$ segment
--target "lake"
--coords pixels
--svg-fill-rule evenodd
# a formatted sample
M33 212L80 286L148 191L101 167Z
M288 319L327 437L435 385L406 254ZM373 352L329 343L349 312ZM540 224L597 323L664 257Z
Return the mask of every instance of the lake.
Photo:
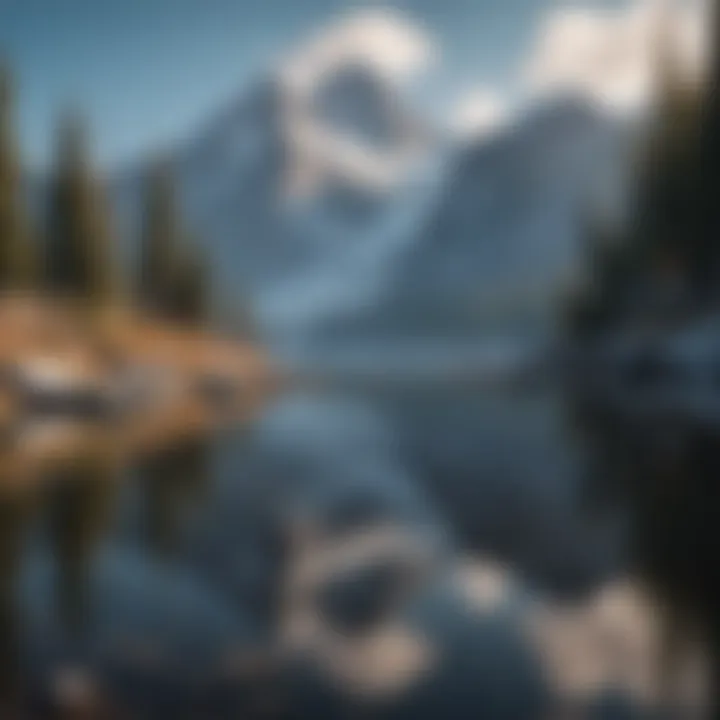
M708 435L704 445L685 423L642 431L591 411L552 388L416 384L359 387L295 387L271 399L250 421L149 454L121 472L100 458L30 488L4 489L0 496L0 695L7 717L229 718L246 717L528 718L569 717L636 718L648 707L664 703L662 686L653 673L667 622L655 621L661 598L668 598L668 617L704 618L695 600L707 591L695 574L680 580L676 564L657 560L657 537L691 537L687 527L710 527L686 490L672 500L642 505L626 474L652 478L670 467L699 476L690 459L715 457ZM715 540L710 530L691 541L698 559ZM670 599L678 586L689 588L681 605ZM666 507L675 508L675 525L662 525Z

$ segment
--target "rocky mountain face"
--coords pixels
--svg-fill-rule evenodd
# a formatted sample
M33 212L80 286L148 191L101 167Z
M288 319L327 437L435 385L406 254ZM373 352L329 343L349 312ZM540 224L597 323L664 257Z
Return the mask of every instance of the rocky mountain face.
M529 110L501 131L469 141L444 137L411 108L400 81L355 52L317 50L318 40L245 93L174 154L178 188L188 224L207 245L221 302L231 305L242 295L251 299L260 323L269 334L314 340L402 337L474 337L503 328L514 331L545 326L557 295L575 272L579 252L578 221L589 194L621 177L623 136L617 124L581 101L563 99ZM145 168L139 167L116 178L112 187L126 236L137 237Z
M175 149L173 158L180 201L190 230L194 229L207 246L219 292L231 302L236 287L253 298L262 317L266 310L267 322L279 326L298 320L298 311L304 324L327 304L352 304L351 295L365 293L359 285L372 283L372 275L392 248L398 218L406 213L410 194L410 169L427 161L431 147L428 133L400 104L394 87L372 70L354 63L340 65L300 95L279 73L263 80L215 118L197 137ZM112 188L124 236L138 238L146 167L136 167L113 180ZM354 272L376 251L380 257L362 281L338 277L346 266ZM344 288L336 299L336 287Z
M563 100L535 110L499 135L455 147L447 160L443 182L439 184L432 209L419 226L414 237L388 275L376 303L353 317L339 317L322 332L337 337L454 338L548 330L556 304L578 273L583 254L582 225L592 204L617 192L626 173L623 130L594 109L579 101Z

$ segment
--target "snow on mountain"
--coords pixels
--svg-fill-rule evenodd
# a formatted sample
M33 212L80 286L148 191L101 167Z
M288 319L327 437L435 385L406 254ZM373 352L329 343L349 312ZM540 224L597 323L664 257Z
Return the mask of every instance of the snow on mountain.
M600 197L608 185L617 186L623 176L625 131L597 109L581 101L565 99L539 107L501 133L463 143L456 149L436 207L388 274L380 299L353 318L340 316L321 332L322 337L334 338L416 339L477 337L481 335L547 330L559 295L577 273L582 247L579 235L580 221L594 197Z
M306 93L319 85L329 76L333 77L338 66L361 64L371 68L377 76L393 82L406 80L427 65L435 51L430 37L405 17L389 9L375 8L352 13L324 27L306 43L292 50L281 62L279 71L285 85L293 88L299 92Z
M452 109L448 121L449 129L460 141L476 139L489 135L504 128L510 120L511 114L506 102L498 92L488 88L482 88L473 90L463 95Z
M213 264L216 292L224 304L232 304L241 294L252 298L261 325L273 336L318 339L340 336L476 334L502 323L536 323L548 315L551 299L572 274L578 253L577 220L583 196L611 170L622 166L618 124L584 102L548 100L528 113L514 113L511 122L491 107L492 131L442 137L412 107L402 85L433 57L432 44L422 31L384 10L346 18L287 55L275 69L210 122L198 136L176 150L175 162L182 205L189 224L205 242ZM116 179L115 194L128 234L136 237L145 168ZM476 104L472 122L488 120L488 103Z
M211 255L219 292L230 304L238 287L253 296L262 321L281 325L302 320L326 308L357 305L397 243L397 234L407 215L411 183L416 189L430 173L432 136L422 119L410 110L401 85L430 58L430 44L422 32L387 11L373 11L347 17L290 53L276 68L210 122L199 135L175 151L174 161L182 205L190 228L196 228ZM114 191L128 237L136 237L145 167L117 179Z
M325 28L283 60L277 72L283 96L283 127L288 143L288 189L295 194L306 195L329 183L350 179L371 189L387 189L395 186L409 169L426 141L425 135L401 101L397 90L427 67L433 53L431 40L420 29L388 10L375 9L353 14Z
M671 59L676 72L680 72L685 82L696 82L702 75L707 61L708 39L708 4L703 0L688 0L684 2L667 2L655 0L639 0L614 7L558 4L550 9L540 27L524 67L522 81L526 93L538 97L551 97L560 92L572 92L595 101L616 112L631 112L643 109L654 100L663 80L664 61Z
M367 226L361 225L340 239L335 235L328 237L324 252L310 265L279 283L268 287L258 295L258 306L266 323L279 333L297 338L307 337L312 331L325 325L364 313L375 306L397 265L402 262L410 246L414 243L433 207L442 178L442 168L437 164L433 167L427 167L417 183L412 183L391 197L392 209L383 216L382 220Z

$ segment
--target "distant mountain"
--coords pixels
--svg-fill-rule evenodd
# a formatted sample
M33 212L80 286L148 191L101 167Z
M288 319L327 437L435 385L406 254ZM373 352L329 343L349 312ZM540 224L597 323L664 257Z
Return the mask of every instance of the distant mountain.
M563 99L527 111L518 122L471 141L442 137L411 107L395 66L391 73L363 43L381 36L373 21L332 29L296 51L174 153L181 202L189 225L206 244L214 270L215 286L222 303L230 306L241 296L250 296L266 331L278 337L317 340L399 337L474 337L491 332L546 328L558 293L574 274L578 257L578 219L591 192L620 186L624 176L626 131L619 125L583 101ZM112 187L125 235L137 238L146 166L116 177ZM408 29L382 25L387 41L397 45ZM407 46L415 53L418 42L413 36Z
M627 177L627 129L580 100L562 99L531 111L521 121L490 137L454 147L434 208L387 276L383 291L376 302L352 317L340 315L319 333L323 338L466 338L480 335L549 330L558 297L577 274L582 252L581 224L592 203L614 203Z
M308 322L325 308L350 307L369 285L367 279L344 280L337 274L363 265L372 276L371 246L376 248L380 265L391 248L400 217L405 215L411 179L432 154L432 135L420 118L407 109L397 79L386 75L348 46L339 48L332 57L323 51L321 67L314 57L316 45L325 43L322 38L295 52L286 63L254 86L210 122L197 136L175 150L174 163L182 208L189 225L207 245L219 294L230 304L238 288L253 297L264 322L277 328ZM115 177L112 188L124 236L137 239L142 207L143 182L149 168L140 166Z

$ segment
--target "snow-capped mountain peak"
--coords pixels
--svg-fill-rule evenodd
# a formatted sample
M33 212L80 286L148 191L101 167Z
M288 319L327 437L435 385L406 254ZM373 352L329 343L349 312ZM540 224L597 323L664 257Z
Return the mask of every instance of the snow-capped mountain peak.
M321 192L327 184L335 182L357 184L361 189L382 192L395 188L406 176L426 147L427 133L404 105L403 84L426 67L433 55L432 41L424 32L397 14L384 10L373 10L351 15L323 29L308 42L302 44L285 58L277 72L284 102L283 128L287 143L288 163L285 188L291 196L308 197Z
M305 95L312 93L340 68L348 66L363 66L372 70L377 76L394 83L402 82L425 68L433 57L434 51L432 40L423 30L399 14L386 9L372 9L349 15L324 27L307 42L302 43L285 57L281 63L278 72L285 86L294 93Z
M188 223L206 242L218 295L228 307L239 293L252 298L260 325L275 336L324 337L355 331L466 332L509 320L535 318L550 305L547 299L573 270L575 255L575 214L589 178L601 175L599 158L611 164L616 145L614 124L585 103L546 103L529 114L509 117L490 95L475 95L460 115L471 133L460 142L447 143L412 108L402 81L421 67L429 54L424 36L382 14L339 23L292 53L177 152L175 165L182 207ZM136 228L142 205L142 174L116 184L119 215Z

